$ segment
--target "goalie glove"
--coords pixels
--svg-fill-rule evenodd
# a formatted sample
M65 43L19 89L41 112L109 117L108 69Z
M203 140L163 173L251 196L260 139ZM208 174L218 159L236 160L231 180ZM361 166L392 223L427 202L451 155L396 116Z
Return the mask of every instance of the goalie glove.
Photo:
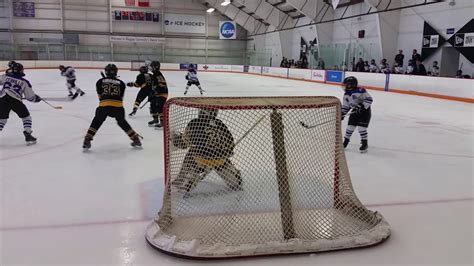
M186 142L183 137L183 135L178 133L174 131L172 131L170 135L172 144L176 147L180 149L184 149L188 148L188 146Z

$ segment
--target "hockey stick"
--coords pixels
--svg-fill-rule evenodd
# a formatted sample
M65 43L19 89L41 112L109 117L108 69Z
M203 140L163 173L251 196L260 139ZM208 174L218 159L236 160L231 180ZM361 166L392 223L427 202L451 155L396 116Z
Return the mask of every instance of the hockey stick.
M149 100L141 106L140 105L139 109L143 109L150 101Z
M45 102L46 104L55 109L63 109L63 107L61 106L55 106L51 104L47 101L45 99L41 99L41 101Z
M105 74L101 71L100 73L103 79L104 77L105 79Z
M250 129L246 131L242 137L235 143L235 147L236 146L252 131L258 124L260 124L267 115L263 115Z
M308 125L302 121L299 121L299 124L304 127L304 128L309 129L315 128L320 126L326 124L333 122L333 120L329 120L331 121L328 121L320 123L313 125Z
M310 129L315 128L322 125L327 124L331 122L333 122L333 120L329 120L329 121L324 122L313 125L309 125L303 122L304 121L299 121L299 124L305 128ZM352 111L350 112L343 116L349 116L356 113L357 112Z

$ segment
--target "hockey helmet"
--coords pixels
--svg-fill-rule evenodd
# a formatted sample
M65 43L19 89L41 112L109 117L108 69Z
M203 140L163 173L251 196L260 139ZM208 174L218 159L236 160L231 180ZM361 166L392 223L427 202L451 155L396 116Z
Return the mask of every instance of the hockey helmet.
M10 68L14 67L13 66L16 62L12 60L13 61L9 61L8 63L8 67Z
M160 70L161 64L159 61L153 61L149 64L151 65L149 66L152 72L156 72Z
M65 67L64 65L59 65L58 69L59 67L59 70L64 71Z
M12 66L11 68L11 72L14 74L20 75L24 75L24 68L22 64L18 63L15 62Z
M189 64L188 67L189 70L193 70L194 69L194 65L193 64Z
M198 117L200 118L215 119L217 117L218 113L218 109L213 109L203 108L199 110Z
M113 78L115 78L116 77L118 73L118 69L116 65L114 64L109 64L104 68L106 77Z
M139 70L141 74L142 73L143 74L148 73L148 67L146 66L141 66Z
M358 85L358 80L353 76L348 76L350 77L346 77L343 82L344 88L347 90L356 88Z

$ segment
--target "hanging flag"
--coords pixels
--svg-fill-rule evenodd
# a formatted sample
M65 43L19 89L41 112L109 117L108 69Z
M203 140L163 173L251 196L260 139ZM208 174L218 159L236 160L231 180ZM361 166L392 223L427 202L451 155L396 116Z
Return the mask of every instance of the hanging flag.
M332 0L332 5L334 10L338 7L339 3L339 0Z
M138 6L141 7L150 7L150 1L148 0L138 0Z
M125 0L125 5L128 6L135 6L135 0Z

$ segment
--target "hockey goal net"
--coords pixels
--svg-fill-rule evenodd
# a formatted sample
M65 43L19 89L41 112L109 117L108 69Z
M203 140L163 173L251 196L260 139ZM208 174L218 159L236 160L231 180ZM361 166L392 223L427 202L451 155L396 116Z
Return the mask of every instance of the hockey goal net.
M342 145L340 101L334 97L256 97L252 98L175 98L168 101L165 110L165 169L166 183L163 205L157 217L147 228L146 237L148 242L159 250L169 254L194 258L216 258L293 253L317 252L374 245L386 239L390 234L389 225L379 213L371 211L364 207L355 194L351 182ZM218 110L216 119L207 117L203 111Z

